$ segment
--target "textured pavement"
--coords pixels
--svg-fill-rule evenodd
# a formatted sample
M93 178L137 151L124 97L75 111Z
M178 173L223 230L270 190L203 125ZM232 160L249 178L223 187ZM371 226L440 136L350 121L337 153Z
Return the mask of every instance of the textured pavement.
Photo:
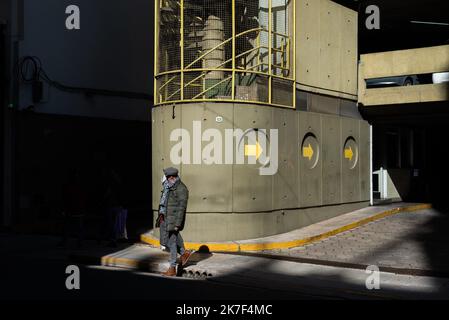
M294 230L284 233L255 239L239 240L219 242L192 242L187 238L185 238L185 244L188 249L197 250L202 247L207 246L211 251L218 252L245 252L271 250L289 248L302 246L331 236L364 225L369 222L378 220L384 217L394 215L400 212L410 212L432 208L430 204L402 203L395 203L372 206L367 207L357 210ZM155 234L155 229L141 235L141 241L155 247L159 247L159 236Z
M447 216L442 212L433 209L413 212L399 213L301 248L286 249L265 252L271 255L275 254L290 258L300 258L336 261L366 265L373 264L380 266L380 290L368 290L365 283L370 275L364 268L275 259L269 257L224 253L195 253L187 266L179 272L184 276L173 279L166 279L156 274L167 267L168 255L159 249L140 244L128 245L115 249L101 247L91 244L80 250L66 250L56 249L57 238L11 235L0 236L0 251L3 261L0 272L2 285L7 293L3 298L20 297L42 297L78 298L95 297L143 297L151 299L169 297L168 284L177 287L178 297L193 299L197 297L219 298L228 297L277 298L384 299L449 299L449 277L423 276L386 270L385 266L402 269L411 268L448 270L449 226ZM69 263L81 266L83 290L75 295L64 290L65 268ZM193 281L189 277L206 281ZM159 291L158 296L154 296L154 290ZM32 290L23 290L31 286Z
M446 215L434 209L401 213L378 220L357 228L305 246L296 248L264 251L264 253L301 258L323 260L354 264L373 265L395 268L408 269L449 271L449 239Z
M242 288L250 288L264 290L268 296L274 297L278 294L289 296L297 295L303 298L336 299L449 299L449 279L432 277L407 275L381 271L379 274L380 290L369 290L366 286L366 282L369 275L364 268L360 269L305 263L260 257L227 253L194 253L187 266L178 270L179 277L170 280L184 281L193 279L202 280L212 284L231 285ZM135 245L102 258L103 266L108 266L108 270L122 270L116 268L124 268L134 270L138 269L144 273L154 276L168 268L168 254L146 245Z

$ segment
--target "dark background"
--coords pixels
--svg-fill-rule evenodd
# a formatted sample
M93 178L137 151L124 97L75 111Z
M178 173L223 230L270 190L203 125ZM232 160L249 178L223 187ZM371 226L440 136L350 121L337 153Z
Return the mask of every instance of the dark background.
M411 21L418 21L444 23L449 23L449 2L442 0L370 0L372 1L337 0L336 2L351 8L359 12L359 54L385 51L415 48L449 44L449 26L418 24L411 23ZM368 30L365 26L366 18L370 15L365 13L366 8L370 5L377 5L380 10L380 17L381 21L379 30Z

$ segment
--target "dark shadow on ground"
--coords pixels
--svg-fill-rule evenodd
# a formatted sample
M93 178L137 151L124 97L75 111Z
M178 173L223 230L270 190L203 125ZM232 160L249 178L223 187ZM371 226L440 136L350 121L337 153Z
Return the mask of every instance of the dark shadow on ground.
M362 299L435 298L435 296L391 288L383 288L379 291L370 291L365 288L365 284L363 280L358 283L348 282L346 278L337 272L325 275L312 272L299 276L294 276L270 270L275 262L256 262L260 271L254 272L254 265L249 265L244 269L237 270L233 273L222 276L208 278L208 280L193 280L182 278L166 278L150 274L120 269L102 269L80 266L81 276L81 291L68 291L64 286L67 276L64 272L66 265L46 261L33 265L33 272L29 273L29 266L24 263L11 265L8 261L0 267L1 274L8 274L8 279L3 279L0 299L62 299L66 300L89 299L95 300L112 299L131 299L183 301L202 300L242 300L247 301L258 300L339 299Z
M401 155L401 170L410 172L407 179L410 183L410 187L407 193L403 194L403 200L409 202L420 202L431 203L438 214L432 216L430 220L420 229L410 236L421 243L431 270L448 272L449 248L449 175L448 165L449 161L448 134L449 122L448 101L443 102L396 106L392 108L377 109L377 114L366 114L374 128L374 132L379 131L374 136L374 167L382 167L388 170L395 168L389 168L390 159L396 157L381 150L387 143L382 136L384 129L413 130L412 152L408 154L402 150L397 150ZM398 186L402 185L399 177L392 177L394 184ZM402 146L406 146L409 142L403 141ZM409 158L412 163L407 164Z
M435 216L427 223L425 227L416 234L416 238L422 242L429 262L433 269L448 268L449 260L449 172L448 168L449 160L449 151L448 146L449 132L448 134L449 123L444 126L436 126L432 128L428 128L428 135L427 139L428 143L426 157L429 175L430 201L434 209L438 211L439 215Z
M177 272L177 276L186 276L190 278L207 278L205 277L210 276L212 275L206 272L199 273L201 272L186 271L185 268L196 265L200 262L204 261L212 257L213 255L210 251L207 245L202 245L198 250L193 252L191 256L187 262L184 266L180 265L179 266Z

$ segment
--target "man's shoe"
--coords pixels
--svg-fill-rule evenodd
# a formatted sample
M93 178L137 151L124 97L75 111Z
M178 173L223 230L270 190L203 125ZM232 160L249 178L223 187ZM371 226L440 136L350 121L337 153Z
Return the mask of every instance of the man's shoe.
M188 250L187 249L181 257L181 264L182 266L186 265L193 252Z
M169 269L165 272L161 274L164 276L172 277L176 276L176 268L174 267L169 267Z

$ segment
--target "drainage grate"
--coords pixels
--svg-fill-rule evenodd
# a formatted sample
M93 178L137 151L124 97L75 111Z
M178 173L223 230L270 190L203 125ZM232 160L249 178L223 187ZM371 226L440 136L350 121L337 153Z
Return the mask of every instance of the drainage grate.
M182 277L191 279L204 280L208 278L214 276L210 273L209 273L206 271L201 272L197 270L183 270L182 273Z

